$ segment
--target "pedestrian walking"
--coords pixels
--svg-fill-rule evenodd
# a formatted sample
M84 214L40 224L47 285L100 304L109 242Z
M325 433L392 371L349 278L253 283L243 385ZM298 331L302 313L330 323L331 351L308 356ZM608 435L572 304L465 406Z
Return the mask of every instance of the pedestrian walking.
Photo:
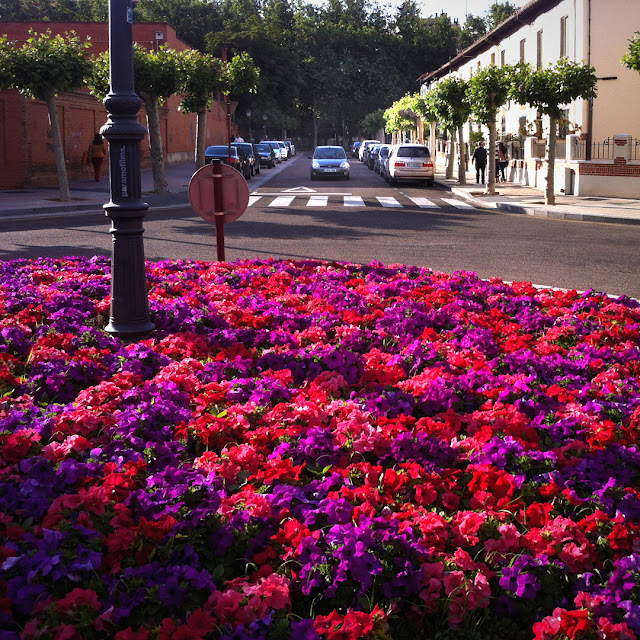
M97 183L100 179L102 165L107 154L106 144L103 137L100 133L96 133L93 140L89 146L89 156L94 169L94 177Z
M505 169L508 165L508 158L507 149L503 142L499 141L496 150L496 181L498 181L501 176L503 182L506 181Z
M484 142L480 140L472 155L472 162L475 166L476 172L476 183L485 183L485 173L487 162L487 151L484 147Z

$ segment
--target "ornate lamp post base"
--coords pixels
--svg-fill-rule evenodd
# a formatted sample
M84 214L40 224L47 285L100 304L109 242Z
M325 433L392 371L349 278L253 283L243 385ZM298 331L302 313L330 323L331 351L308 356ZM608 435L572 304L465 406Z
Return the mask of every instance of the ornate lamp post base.
M132 9L131 0L109 0L109 12L110 92L104 102L110 118L100 131L109 142L110 156L110 202L104 206L106 214L111 220L112 245L111 296L110 320L106 332L125 337L148 334L155 327L150 319L143 242L143 228L142 223L149 206L141 200L140 142L147 130L136 119L142 100L135 94L133 79L133 64Z

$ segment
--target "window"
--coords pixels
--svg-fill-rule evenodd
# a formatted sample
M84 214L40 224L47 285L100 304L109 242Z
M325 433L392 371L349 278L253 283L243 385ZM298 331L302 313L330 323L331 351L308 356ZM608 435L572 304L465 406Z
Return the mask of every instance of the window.
M520 62L524 63L525 61L525 47L526 39L522 39L520 42Z
M560 18L560 58L568 57L568 16L564 16Z
M495 57L496 59L495 53L492 53L491 56L491 66L495 66Z
M536 62L537 68L541 69L543 65L542 58L542 41L543 31L541 30L537 32L537 55Z
M505 50L502 50L500 53L500 66L503 67L505 66Z

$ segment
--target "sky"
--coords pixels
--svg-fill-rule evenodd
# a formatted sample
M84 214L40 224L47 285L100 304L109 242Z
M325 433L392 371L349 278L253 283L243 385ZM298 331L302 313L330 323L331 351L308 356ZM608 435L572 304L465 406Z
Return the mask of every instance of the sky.
M466 13L476 16L484 17L488 9L496 0L416 0L416 4L420 7L423 17L427 17L445 12L454 20L459 20L460 24L464 24ZM519 9L531 0L509 0L512 5Z

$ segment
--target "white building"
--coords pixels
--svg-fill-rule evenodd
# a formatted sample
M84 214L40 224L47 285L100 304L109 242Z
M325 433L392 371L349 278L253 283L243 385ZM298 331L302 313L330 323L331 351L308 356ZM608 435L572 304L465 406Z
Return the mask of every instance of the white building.
M598 78L597 97L592 100L578 100L565 106L565 119L559 128L556 176L556 190L581 195L604 195L640 198L640 74L625 67L620 60L628 50L629 41L640 28L640 0L532 0L486 36L476 42L440 68L420 77L421 90L424 94L441 79L452 74L468 80L476 70L491 64L500 65L527 62L535 67L546 67L562 57L594 66ZM534 109L509 101L497 116L497 139L511 140L516 160L512 162L511 178L543 188L546 169L540 162L549 118L540 118ZM614 136L625 135L614 143Z

